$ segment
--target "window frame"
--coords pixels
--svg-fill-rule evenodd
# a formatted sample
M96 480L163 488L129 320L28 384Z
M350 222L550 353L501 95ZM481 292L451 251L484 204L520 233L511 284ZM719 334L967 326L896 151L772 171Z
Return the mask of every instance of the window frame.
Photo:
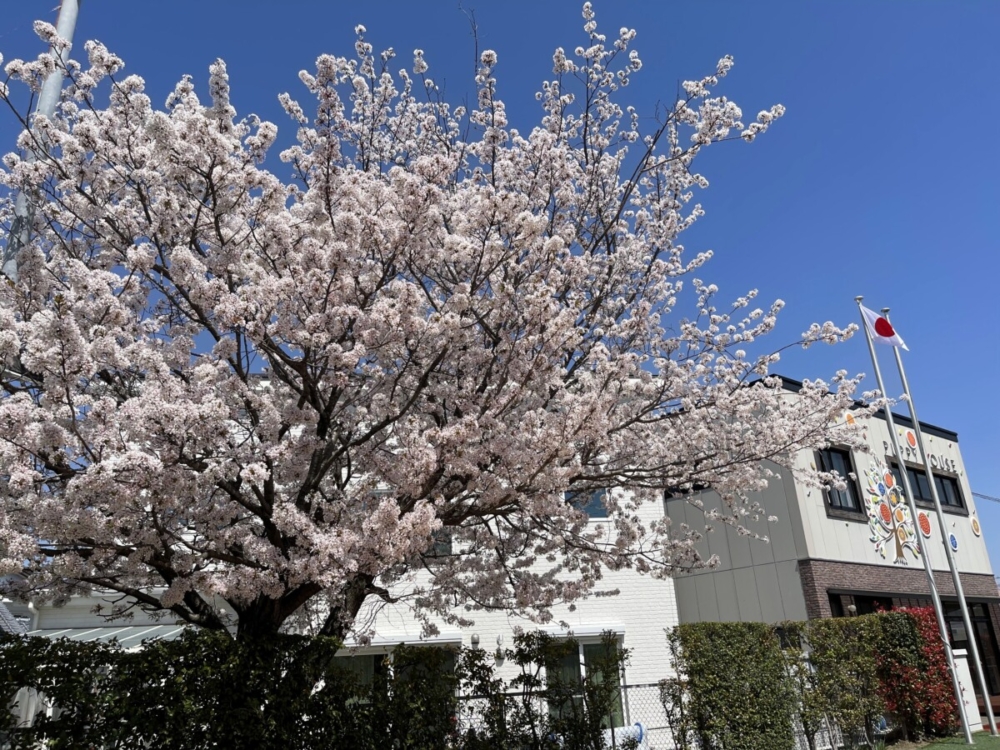
M572 695L571 700L574 705L579 705L584 699L583 684L588 677L587 654L587 648L602 647L604 642L599 638L589 637L579 637L570 635L569 637L576 641L577 648L576 653L577 680L580 690ZM625 726L625 714L624 693L625 679L624 668L621 668L617 676L618 686L618 693L614 719L619 722L614 725L615 729ZM568 709L553 706L546 702L546 712L557 712ZM620 646L622 642L622 633L615 633L615 641ZM545 684L548 685L548 669L545 673ZM604 722L606 717L602 717L602 726ZM567 665L559 664L560 668ZM607 729L611 727L603 727Z
M930 472L931 478L937 485L942 511L951 514L965 516L969 515L968 505L958 476L950 473L936 471L931 467ZM927 467L917 464L901 462L909 476L911 487L914 491L914 502L918 507L934 510L934 505L928 482ZM954 488L956 498L960 504L956 505L946 502L945 482L950 483ZM893 458L888 461L889 467L896 481L901 483L900 463ZM918 494L921 483L927 486L927 497Z
M828 517L867 523L868 518L863 505L861 488L857 479L858 474L853 452L848 447L834 446L815 451L814 458L818 471L829 472L838 470L834 468L825 468L826 462L823 457L824 453L835 452L846 456L848 467L848 474L842 477L848 485L848 490L838 490L834 488L823 487L824 506ZM835 506L832 501L832 492L841 493L846 492L853 497L855 508L846 508L842 506Z

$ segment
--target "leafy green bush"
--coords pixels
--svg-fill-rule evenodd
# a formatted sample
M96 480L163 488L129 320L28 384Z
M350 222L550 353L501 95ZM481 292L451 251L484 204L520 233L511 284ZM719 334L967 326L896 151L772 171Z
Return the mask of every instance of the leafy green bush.
M880 638L881 622L878 614L858 617L811 620L804 630L809 660L815 672L815 689L827 715L837 724L849 744L871 744L874 740L874 729L877 721L886 710L881 696L875 649Z
M678 750L765 750L794 747L792 723L797 718L810 748L815 750L819 733L830 726L838 727L847 746L875 746L877 721L887 714L900 733L912 739L950 733L957 725L957 709L933 612L926 608L854 617L783 623L777 630L759 623L701 623L681 625L669 634L668 641L677 675L660 683L661 699Z
M10 704L21 688L33 688L59 709L51 718L39 714L31 727L15 727L12 715L5 716L10 748L151 747L181 750L208 748L302 749L324 748L437 750L441 749L596 750L603 747L603 729L621 712L619 678L626 654L611 634L592 646L586 675L560 673L560 664L578 662L578 643L537 633L519 636L503 656L521 670L509 683L496 677L493 653L400 645L392 651L391 668L379 670L367 683L335 656L340 645L332 639L285 636L256 641L237 641L222 633L192 630L173 641L156 641L130 653L112 644L12 637L0 639L0 701ZM462 731L476 705L475 731Z
M792 726L795 703L779 641L771 627L761 623L720 623L704 622L678 626L669 636L674 654L678 656L676 685L683 685L683 696L673 690L681 708L674 707L676 719L678 745L688 748L692 735L703 750L789 750L795 746ZM660 688L669 694L671 685L665 684Z

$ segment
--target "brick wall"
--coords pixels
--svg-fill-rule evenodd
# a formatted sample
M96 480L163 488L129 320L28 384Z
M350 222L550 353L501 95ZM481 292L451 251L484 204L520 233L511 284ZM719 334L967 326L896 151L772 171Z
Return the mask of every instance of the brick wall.
M925 571L922 567L896 567L818 560L802 560L798 564L809 619L832 616L828 591L833 590L869 593L875 595L887 595L896 600L916 599L928 597L930 593ZM965 595L969 598L1000 600L995 579L990 575L962 573L961 580ZM936 588L941 596L955 596L951 573L947 571L934 571Z

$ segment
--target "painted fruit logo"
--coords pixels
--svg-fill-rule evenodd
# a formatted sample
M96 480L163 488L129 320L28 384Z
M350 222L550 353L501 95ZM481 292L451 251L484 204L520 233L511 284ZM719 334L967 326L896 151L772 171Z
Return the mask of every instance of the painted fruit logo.
M972 516L971 521L972 530L976 537L981 536L981 527L977 517Z
M921 511L918 514L918 525L924 537L929 538L931 534L932 530L931 524L928 516L925 512Z
M906 565L905 553L908 549L915 559L921 552L918 537L901 488L896 484L895 479L883 461L872 458L867 476L867 509L871 534L870 539L876 551L885 559L891 558L894 564ZM925 521L926 525L925 536L930 534L930 523L922 513L921 530Z

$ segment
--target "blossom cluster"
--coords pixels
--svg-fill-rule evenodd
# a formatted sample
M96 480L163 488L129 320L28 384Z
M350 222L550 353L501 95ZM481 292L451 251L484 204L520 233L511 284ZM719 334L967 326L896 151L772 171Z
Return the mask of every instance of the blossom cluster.
M300 78L312 103L281 95L296 140L279 154L288 174L283 178L263 166L279 135L276 125L236 115L224 62L211 65L206 105L188 77L179 82L161 111L154 107L139 76L121 76L122 61L97 42L86 45L89 66L66 63L69 85L54 119L38 118L19 145L42 152L35 162L8 154L0 185L31 197L32 239L18 258L18 282L0 285L0 574L17 572L36 591L99 586L205 627L224 627L215 598L227 601L245 629L273 629L317 597L328 603L322 632L343 635L368 597L392 601L403 581L420 611L453 618L456 600L469 609L500 608L544 619L553 605L600 591L602 570L628 568L660 575L703 564L695 551L696 532L642 512L669 492L711 485L726 502L709 520L737 525L755 509L748 497L769 480L765 460L792 466L796 449L854 439L835 420L853 400L857 381L839 373L830 384L813 380L791 398L770 375L777 353L748 354L774 328L781 302L752 308L757 292L717 305L718 288L695 277L712 253L685 254L680 235L704 214L693 195L708 184L692 163L707 144L759 136L784 110L772 106L746 127L736 103L714 92L734 62L725 57L710 76L684 85L684 95L652 131L619 96L642 66L628 28L608 42L585 5L585 41L572 55L556 50L553 77L541 87L538 126L523 132L510 126L495 74L497 54L482 52L472 108L450 106L434 91L422 50L415 50L410 71L390 71L394 53L376 54L358 26L354 58L324 55ZM609 524L595 526L565 493L604 488ZM56 60L10 63L7 76L33 87ZM853 332L829 323L811 328L800 343L838 341ZM0 221L10 226L12 198L0 203Z

